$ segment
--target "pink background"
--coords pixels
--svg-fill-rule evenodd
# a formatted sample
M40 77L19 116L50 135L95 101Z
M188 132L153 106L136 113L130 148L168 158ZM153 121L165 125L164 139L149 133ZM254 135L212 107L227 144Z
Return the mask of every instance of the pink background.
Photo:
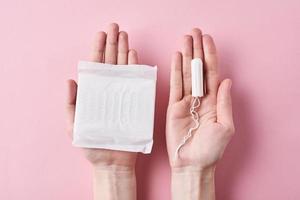
M0 11L0 61L0 199L7 200L27 199L34 200L73 199L71 200L92 199L91 178L91 169L79 150L71 146L70 141L65 132L64 102L65 98L65 79L76 76L76 64L79 59L87 59L95 32L104 29L111 22L118 22L123 30L128 31L132 47L138 50L140 62L159 66L158 91L154 149L150 156L140 154L137 167L139 199L146 200L169 200L170 173L167 160L164 135L165 114L168 96L168 88L170 57L173 52L180 48L182 35L189 32L192 27L201 27L203 31L214 36L219 51L220 65L223 77L231 77L233 81L233 94L234 110L237 133L217 168L216 187L218 199L233 200L300 199L299 181L300 173L299 153L300 149L299 112L300 91L299 48L300 23L299 0L260 0L242 1L234 0L162 1L158 0L146 1L120 1L109 0L105 1L31 0L12 0L1 2Z

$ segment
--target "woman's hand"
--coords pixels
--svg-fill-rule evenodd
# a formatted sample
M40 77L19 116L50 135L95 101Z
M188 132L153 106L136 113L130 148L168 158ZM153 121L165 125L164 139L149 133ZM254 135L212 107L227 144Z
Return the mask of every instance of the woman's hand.
M97 200L118 200L117 199L132 200L136 199L136 187L135 164L137 153L121 151L101 149L83 148L86 157L93 166L94 170L93 184L94 192L94 199ZM128 39L127 33L122 31L120 33L118 24L110 24L107 34L104 32L98 32L94 43L91 55L91 61L113 64L137 64L137 54L135 50L129 50ZM68 132L72 137L76 102L77 83L73 80L68 80L68 93L66 109L67 108Z
M216 162L220 159L224 151L234 132L234 126L232 116L232 110L230 92L231 84L231 80L227 79L219 83L219 78L216 49L212 38L208 35L203 35L199 29L192 29L192 35L184 35L184 43L182 52L176 52L172 59L169 104L167 114L166 131L167 147L170 163L172 170L172 179L171 183L172 199L177 200L187 199L192 200L214 200L215 196L214 175ZM190 108L192 103L191 88L191 60L194 58L201 58L204 64L204 68L206 91L206 95L201 98L201 104L197 111L199 113L200 123L199 127L192 133L192 137L179 149L178 156L175 157L176 149L180 144L190 128L195 126L190 114Z
M166 132L168 153L171 167L176 170L192 168L198 170L203 170L214 167L216 163L221 157L227 144L230 140L234 132L234 126L232 116L231 95L230 97L231 80L227 79L220 82L219 78L216 48L212 38L208 35L202 35L201 30L194 28L191 35L185 35L182 53L176 52L172 59L170 87L170 96L167 114ZM189 128L195 126L189 111L192 102L191 89L191 60L194 58L202 58L204 65L204 71L206 83L206 95L201 98L201 104L198 110L200 118L200 125L198 129L193 132L192 136L187 142L179 151L178 158L174 158L176 149L188 132Z
M91 55L91 61L96 62L114 64L137 64L138 60L136 50L129 50L128 39L127 33L123 31L119 32L119 26L116 24L110 24L107 33L103 32L98 32L94 43ZM92 163L94 167L98 167L102 169L104 167L111 167L130 170L134 170L135 162L137 153L121 151L98 149L84 148L83 150L87 159ZM68 132L72 137L76 101L77 83L73 80L68 80L68 91L67 104L68 128Z

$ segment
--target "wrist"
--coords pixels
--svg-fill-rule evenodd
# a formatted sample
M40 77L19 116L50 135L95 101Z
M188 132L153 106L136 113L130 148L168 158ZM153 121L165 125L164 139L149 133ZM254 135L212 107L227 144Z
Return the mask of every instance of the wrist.
M94 172L106 172L115 173L119 172L128 173L135 173L135 164L131 165L125 165L111 164L107 164L100 163L96 164L93 164L93 168Z
M135 167L136 160L137 156L137 153L131 152L119 151L103 149L94 149L84 148L83 151L87 159L92 165L95 169L99 168L100 169L110 169L114 170L119 169L129 169L133 170Z
M211 200L215 199L214 189L214 183L215 167L201 168L193 166L187 166L183 167L172 167L172 180L171 185L173 200L189 199L192 200Z
M94 170L107 171L134 171L135 169L137 153L127 153L112 155L116 152L111 152L111 154L109 155L103 154L101 155L100 153L89 157L94 157L91 159L92 158L89 159L92 166Z
M171 170L172 174L190 175L198 175L204 178L211 178L213 174L214 176L215 170L215 166L204 167L192 166L184 166L180 167L171 167Z
M119 165L94 165L93 167L94 171L93 176L94 199L97 200L115 200L117 199L132 200L136 199L136 180L135 171L134 167L125 166Z

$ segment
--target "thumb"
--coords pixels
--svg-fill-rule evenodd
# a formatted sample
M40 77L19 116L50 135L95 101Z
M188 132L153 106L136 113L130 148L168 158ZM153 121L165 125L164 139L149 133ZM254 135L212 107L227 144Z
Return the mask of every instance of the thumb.
M221 124L228 128L233 129L234 129L233 119L232 112L232 106L230 90L231 90L232 81L230 79L226 79L222 81L218 89L217 98L217 121Z
M67 93L66 106L67 130L68 134L72 137L73 129L74 118L75 112L76 99L77 89L77 85L75 81L70 79L70 80L67 81Z

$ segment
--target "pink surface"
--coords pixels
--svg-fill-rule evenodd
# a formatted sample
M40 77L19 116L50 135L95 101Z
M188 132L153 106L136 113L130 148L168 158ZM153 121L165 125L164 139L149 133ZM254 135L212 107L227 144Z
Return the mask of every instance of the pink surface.
M201 27L204 32L212 34L218 46L222 75L233 79L233 98L237 133L217 168L216 187L218 199L233 200L300 199L299 183L300 171L299 153L300 149L299 112L300 91L299 44L300 26L299 0L278 1L266 0L239 1L235 0L219 1L162 1L158 0L146 1L78 1L56 0L43 1L33 0L23 1L12 0L1 2L0 13L0 54L1 58L0 71L0 199L11 200L24 199L37 200L70 199L74 200L91 199L91 171L89 165L80 154L79 150L72 147L64 129L64 111L65 79L76 76L76 64L79 59L87 59L95 31L104 29L110 22L119 22L122 30L127 30L130 36L132 47L137 49L142 63L159 65L159 76L154 149L151 156L139 155L138 170L138 199L147 200L165 200L170 199L169 185L170 173L167 160L164 135L165 114L168 96L169 65L171 53L180 48L182 35L195 26Z

